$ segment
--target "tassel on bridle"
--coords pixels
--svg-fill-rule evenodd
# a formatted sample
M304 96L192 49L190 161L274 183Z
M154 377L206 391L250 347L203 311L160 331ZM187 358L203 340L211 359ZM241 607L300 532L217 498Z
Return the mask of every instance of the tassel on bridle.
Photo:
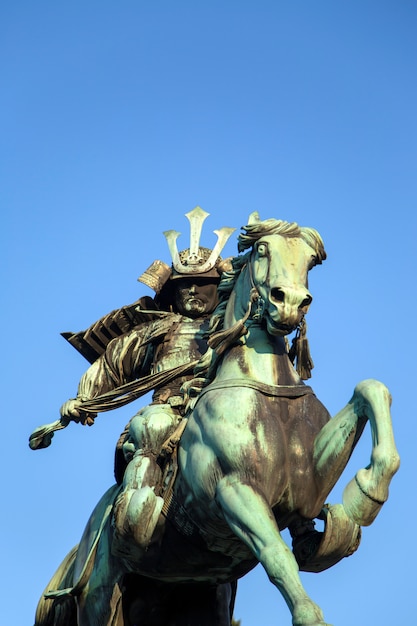
M315 367L311 357L308 340L306 336L307 329L307 325L303 317L298 327L289 352L289 357L293 364L295 364L296 370L301 379L306 380L311 378L311 370Z

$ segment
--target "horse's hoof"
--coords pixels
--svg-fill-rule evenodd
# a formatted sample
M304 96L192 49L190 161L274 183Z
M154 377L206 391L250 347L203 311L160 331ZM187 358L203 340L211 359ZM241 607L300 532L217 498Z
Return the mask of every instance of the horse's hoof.
M332 626L323 621L323 614L320 608L311 601L303 602L298 604L294 607L293 618L292 626ZM316 620L313 622L310 620L312 619Z

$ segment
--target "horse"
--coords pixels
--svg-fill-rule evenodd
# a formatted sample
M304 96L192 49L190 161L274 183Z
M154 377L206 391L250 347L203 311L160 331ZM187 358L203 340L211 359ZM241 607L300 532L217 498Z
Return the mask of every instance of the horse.
M360 542L360 527L372 524L388 496L389 485L400 464L395 445L390 414L391 395L383 383L370 379L358 383L348 404L333 418L299 374L290 357L286 336L302 327L313 298L308 288L308 272L326 258L323 241L316 230L276 219L261 220L255 212L239 237L239 255L233 259L231 270L224 273L218 289L220 303L212 317L208 352L203 360L210 363L206 383L193 401L178 445L175 478L153 539L147 550L138 549L133 535L128 538L125 551L114 549L115 535L113 511L121 487L112 486L95 508L79 545L67 558L49 585L56 590L39 603L37 625L66 623L80 626L146 624L185 625L230 624L236 581L261 562L269 578L283 596L291 614L293 626L327 626L321 608L306 594L298 570L321 571L354 551ZM372 445L370 464L358 471L346 487L340 504L330 507L324 504L342 473L368 421L371 429ZM72 603L67 621L44 621L39 617L48 602L56 609L61 596L77 604L77 617ZM142 610L166 590L173 610L162 618L145 618ZM190 610L185 617L175 616L175 593L180 593L182 608L192 601L196 588L201 590L199 617ZM317 534L312 525L319 516L326 520L325 532ZM280 534L288 527L293 538L293 552ZM305 340L301 337L299 355L306 354ZM329 539L330 527L336 530Z

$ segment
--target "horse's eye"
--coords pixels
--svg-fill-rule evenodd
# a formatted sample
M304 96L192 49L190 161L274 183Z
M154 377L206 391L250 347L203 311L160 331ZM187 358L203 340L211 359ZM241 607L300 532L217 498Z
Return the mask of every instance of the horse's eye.
M264 256L268 253L267 252L268 249L266 244L265 244L262 243L258 245L257 250L259 256Z

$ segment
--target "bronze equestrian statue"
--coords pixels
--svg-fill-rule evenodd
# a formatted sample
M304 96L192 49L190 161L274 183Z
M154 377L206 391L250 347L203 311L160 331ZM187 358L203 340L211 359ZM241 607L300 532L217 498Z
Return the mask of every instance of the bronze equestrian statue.
M92 424L97 413L138 398L151 384L156 391L155 402L136 413L118 445L119 481L106 492L94 510L78 546L71 551L52 578L37 608L36 625L190 626L231 625L236 581L260 562L288 605L294 626L328 626L320 609L302 587L298 570L321 572L358 549L361 527L372 523L388 496L389 483L400 465L391 427L389 390L380 382L366 379L357 385L348 404L333 419L305 381L312 366L305 331L305 318L312 300L308 287L308 271L327 257L318 231L275 219L262 220L254 212L238 238L238 256L219 265L218 256L226 231L219 235L219 245L204 259L197 242L202 222L201 208L189 214L192 237L187 261L209 272L221 266L217 306L211 313L204 343L188 362L178 362L158 371L155 350L150 374L139 354L145 340L134 328L111 340L87 372L76 399L64 404L60 421L36 430L31 437L31 448L48 446L54 431L66 427L71 420ZM368 420L372 431L371 464L357 472L344 491L342 504L325 505L329 494L342 473ZM166 233L174 263L169 274L184 272L186 265L176 247L177 232ZM182 313L155 308L156 320ZM293 538L292 552L280 535L288 527ZM322 534L313 529L316 517L326 522ZM182 376L180 387L171 395L170 383ZM295 331L291 349L285 337ZM153 335L145 346L158 344Z

